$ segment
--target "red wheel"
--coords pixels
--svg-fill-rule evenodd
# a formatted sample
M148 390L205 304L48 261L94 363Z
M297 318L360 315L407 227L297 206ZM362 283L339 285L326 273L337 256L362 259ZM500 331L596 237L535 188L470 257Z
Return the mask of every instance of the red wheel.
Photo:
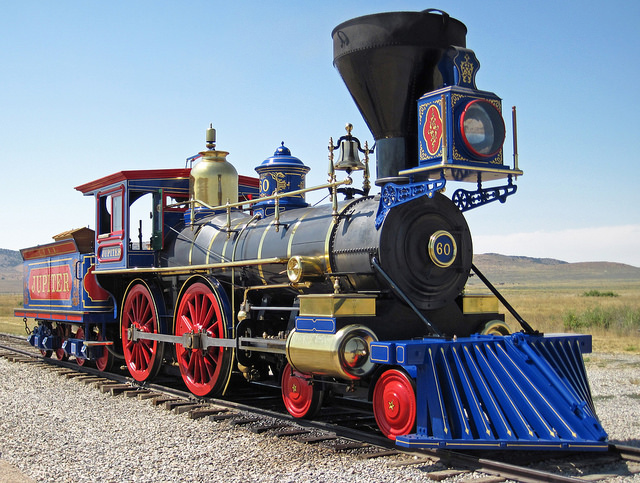
M83 328L79 327L76 332L75 337L77 339L84 340L85 338L84 332ZM76 363L81 366L85 365L86 359L77 357L76 357Z
M62 349L62 345L66 339L65 331L63 325L57 324L55 331L55 335L60 337L61 344L61 348L55 350L55 353L58 360L64 361L68 360L68 354Z
M46 350L40 349L40 351L43 357L48 358L50 358L52 354L53 351L51 350Z
M231 351L222 347L210 347L206 349L186 348L181 344L176 344L176 354L181 374L188 389L197 396L206 396L210 394L219 394L224 390L229 376L232 355ZM226 338L226 316L218 293L214 292L208 284L198 282L189 286L181 297L175 319L175 336L181 336L186 333L199 333L206 332L211 338Z
M158 310L153 296L146 284L138 283L130 286L125 296L121 322L121 334L123 346L123 353L127 368L134 379L141 382L151 379L156 376L160 369L164 353L164 344L157 341L147 340L130 340L129 333L129 328L134 327L141 332L156 333L160 332Z
M378 426L384 435L393 440L398 436L409 434L415 425L417 408L415 392L412 381L405 372L395 369L390 369L383 373L375 385L373 397L373 405L374 415Z
M96 368L101 371L108 371L112 368L114 360L113 354L108 350L107 346L102 346L101 355L95 360ZM102 331L99 331L96 338L99 341L106 340L103 336Z
M323 399L323 391L319 391L310 383L309 378L305 378L303 374L293 370L288 362L282 373L281 386L282 395L285 406L287 410L293 417L310 419L318 413L322 405Z

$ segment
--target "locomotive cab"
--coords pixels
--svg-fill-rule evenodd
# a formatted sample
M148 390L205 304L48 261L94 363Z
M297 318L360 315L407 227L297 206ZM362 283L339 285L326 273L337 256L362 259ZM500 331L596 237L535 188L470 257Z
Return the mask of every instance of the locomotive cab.
M93 196L96 202L95 237L96 271L157 266L157 253L163 246L163 241L169 228L178 222L186 208L172 208L174 201L187 200L189 193L189 169L170 169L166 170L154 170L122 171L75 188L86 196ZM137 207L147 202L146 218L151 220L151 224L146 233L142 232L147 225L142 219L134 219L132 207Z
M190 179L191 169L176 169L122 171L77 187L85 196L94 196L96 204L96 231L95 238L96 270L101 271L147 267L160 267L159 253L166 246L166 242L184 222L190 191ZM250 177L240 176L240 198L249 198L257 194L257 180Z

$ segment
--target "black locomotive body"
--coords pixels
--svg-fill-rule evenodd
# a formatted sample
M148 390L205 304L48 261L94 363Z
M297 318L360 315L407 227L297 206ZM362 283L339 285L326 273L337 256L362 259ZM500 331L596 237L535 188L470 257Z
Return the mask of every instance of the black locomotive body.
M92 361L105 370L116 360L123 360L135 381L150 381L165 365L177 365L187 387L197 396L224 394L233 372L241 372L248 381L269 380L280 383L285 406L294 417L313 417L329 394L340 397L361 392L373 400L373 410L382 432L404 445L514 446L604 449L606 436L597 422L585 377L567 381L568 374L584 373L579 353L589 345L588 337L542 337L520 319L525 333L511 336L498 307L499 294L475 296L464 293L472 269L473 241L462 211L496 200L503 201L516 190L512 180L523 172L504 163L502 148L505 133L499 97L474 87L478 61L465 44L466 26L441 11L381 13L351 20L333 30L334 62L374 136L375 148L363 147L348 128L335 147L331 140L329 182L322 187L306 188L303 179L308 169L283 146L257 169L260 179L238 176L223 152L215 149L215 130L207 130L207 149L192 169L123 171L76 188L96 200L96 231L88 238L86 229L64 233L52 244L25 250L25 305L15 315L39 321L29 340L46 354ZM520 402L511 397L493 368L504 352L513 361L523 350L539 369L520 383L525 362L515 362L503 375L525 394ZM566 387L552 404L550 413L563 412L554 405L568 405L573 412L557 422L541 421L531 395ZM131 205L147 197L153 216L148 241L136 234ZM312 208L305 202L305 194L313 189L329 190L332 203ZM443 194L446 183L471 180L479 186L476 192L457 190L451 199ZM370 195L368 156L375 152L380 194ZM353 188L352 173L364 171L363 189ZM482 182L508 178L508 185L483 189ZM543 436L542 427L575 425Z
M371 322L382 337L411 337L428 334L429 330L409 309L403 318L391 288L380 281L372 265L372 259L377 259L380 265L443 334L464 336L482 330L477 321L464 320L459 298L469 275L472 256L471 237L463 215L445 195L438 194L431 198L419 198L392 211L378 230L372 229L380 197L365 197L340 203L337 216L332 215L332 206L302 208L281 213L277 231L272 216L254 220L250 214L234 213L231 222L236 231L229 240L225 232L226 214L215 215L196 228L186 227L178 236L172 256L166 259L169 266L203 265L231 261L276 258L283 261L266 266L245 267L239 272L226 269L215 275L226 286L233 284L238 287L265 286L264 290L248 301L253 305L260 305L259 300L267 293L272 305L291 307L298 295L329 294L335 291L333 278L337 280L339 293L368 293L376 295L376 317ZM440 229L455 234L458 252L455 264L445 268L438 267L429 260L425 241ZM310 286L299 285L289 290L267 288L291 283L287 275L287 262L294 256L311 266ZM291 330L285 326L280 330Z

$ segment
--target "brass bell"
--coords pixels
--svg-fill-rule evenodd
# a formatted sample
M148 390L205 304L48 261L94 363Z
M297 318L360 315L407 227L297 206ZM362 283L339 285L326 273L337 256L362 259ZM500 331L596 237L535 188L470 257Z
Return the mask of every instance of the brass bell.
M338 160L334 166L336 170L344 170L349 172L353 171L362 170L365 168L364 164L360 161L358 152L359 150L359 140L356 138L351 136L351 131L354 127L350 124L347 124L345 128L347 132L347 136L343 136L340 140L340 154Z
M340 144L340 154L338 160L335 165L335 170L355 171L364 169L364 164L360 161L358 151L358 144L356 141L342 140Z

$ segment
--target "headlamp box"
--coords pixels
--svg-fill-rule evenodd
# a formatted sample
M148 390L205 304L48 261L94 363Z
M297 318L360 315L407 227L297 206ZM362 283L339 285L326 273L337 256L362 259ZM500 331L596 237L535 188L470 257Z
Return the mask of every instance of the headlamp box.
M472 50L456 47L450 47L443 57L439 65L444 87L427 93L418 100L419 168L448 166L458 168L485 168L510 169L504 164L503 147L505 136L505 125L503 120L501 99L493 93L477 90L475 86L475 75L480 66Z
M435 164L452 164L478 166L493 165L503 166L503 145L505 137L505 127L501 112L501 99L491 93L456 87L447 87L429 93L418 100L419 150L419 163L420 167Z

